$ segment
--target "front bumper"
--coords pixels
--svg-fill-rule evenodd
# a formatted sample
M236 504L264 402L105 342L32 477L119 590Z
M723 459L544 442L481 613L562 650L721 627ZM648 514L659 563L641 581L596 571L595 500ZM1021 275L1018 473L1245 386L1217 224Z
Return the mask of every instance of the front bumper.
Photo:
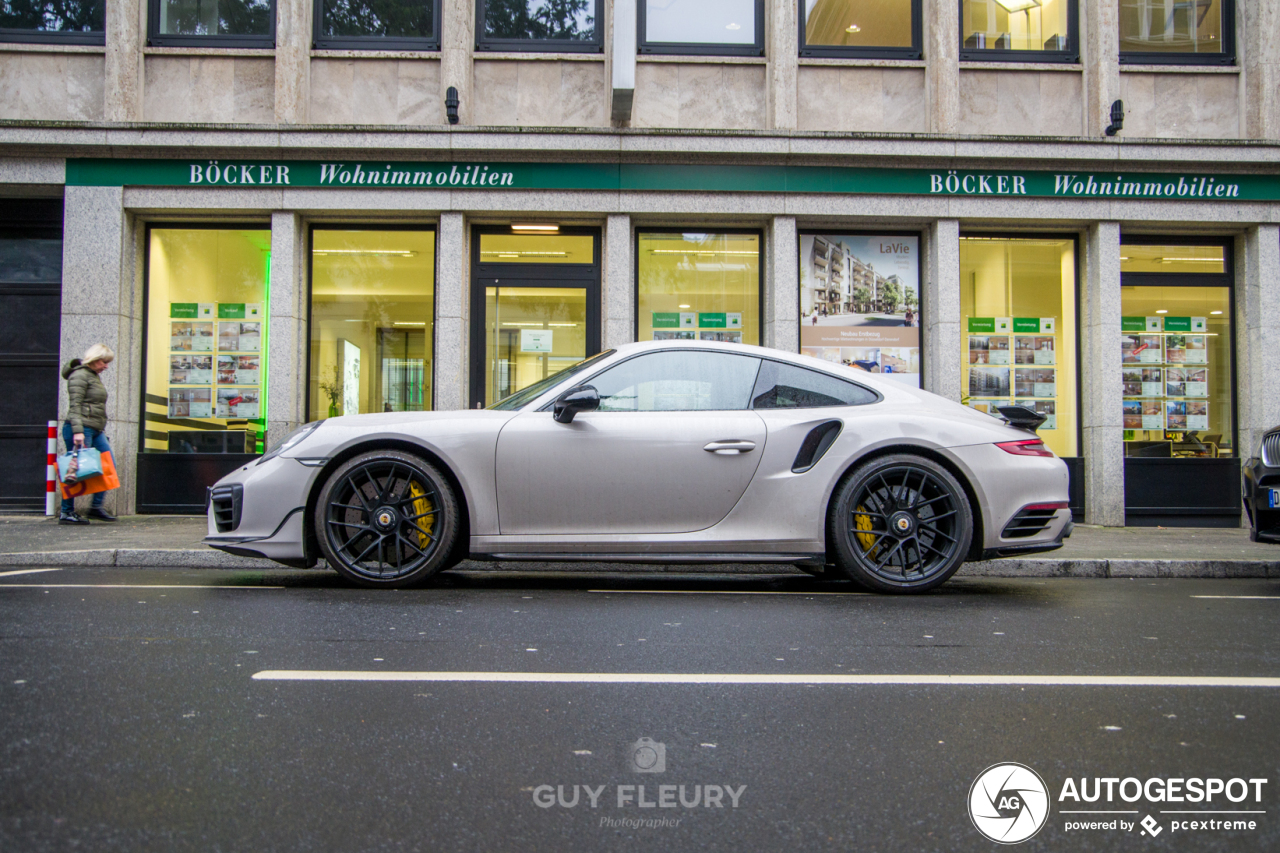
M1251 524L1250 538L1254 541L1280 543L1280 507L1271 507L1271 490L1280 488L1280 467L1268 466L1258 457L1249 460L1243 471L1243 502Z
M306 526L306 502L319 468L303 464L293 457L275 457L259 464L250 464L223 478L209 490L208 533L203 544L239 556L268 558L294 567L312 567L318 559L315 550L309 547Z

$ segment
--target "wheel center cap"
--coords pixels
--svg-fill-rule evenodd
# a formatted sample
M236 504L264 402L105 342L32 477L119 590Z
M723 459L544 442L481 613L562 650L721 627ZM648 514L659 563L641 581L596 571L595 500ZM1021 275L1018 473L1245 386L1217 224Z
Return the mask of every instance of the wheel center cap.
M398 515L394 508L388 507L381 507L374 511L374 520L376 525L382 529L388 529L394 527L398 520Z
M901 538L910 536L914 532L915 526L915 518L908 513L904 512L899 512L890 517L889 523L889 527L894 534Z

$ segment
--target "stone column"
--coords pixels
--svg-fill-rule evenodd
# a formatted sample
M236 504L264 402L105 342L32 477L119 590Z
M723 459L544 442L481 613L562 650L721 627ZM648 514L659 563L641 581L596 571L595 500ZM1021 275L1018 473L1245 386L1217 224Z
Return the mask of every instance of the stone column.
M456 87L459 94L459 125L472 125L473 55L473 46L475 42L475 29L474 14L476 6L474 0L442 0L441 65L439 103L443 104L449 87Z
M1280 337L1280 225L1268 224L1250 228L1244 237L1236 240L1236 313L1237 371L1238 456L1245 460L1256 450L1264 432L1280 423L1280 351L1276 348Z
M469 235L464 215L456 212L441 213L437 242L438 276L435 290L436 304L434 376L435 397L434 406L436 410L457 410L469 407L469 373L470 273L469 269L470 251Z
M926 86L929 114L929 128L932 133L949 134L957 133L959 110L959 4L953 0L923 0L924 52L926 63Z
M797 128L798 73L797 14L797 3L792 0L774 0L766 5L767 12L765 40L767 64L767 126L776 129L792 130Z
M923 280L921 284L921 325L923 330L924 386L927 390L956 401L962 399L962 363L959 252L959 222L954 219L943 219L931 223L924 236Z
M635 292L633 252L634 243L631 227L631 217L627 214L608 215L604 236L603 257L602 307L601 315L603 321L601 340L604 350L635 341Z
M70 187L65 188L60 362L81 357L92 344L104 343L113 349L117 357L101 376L108 393L108 434L122 487L107 494L106 509L117 514L133 514L135 505L137 453L142 402L142 282L138 261L141 256L140 229L135 230L134 219L124 211L122 187ZM68 404L66 384L59 379L59 418L65 420Z
M1244 60L1245 112L1245 136L1249 138L1280 140L1280 40L1275 36L1280 30L1280 0L1250 0L1236 5L1238 43Z
M111 122L128 122L141 121L143 117L144 56L142 48L145 42L146 24L146 3L141 0L106 0L105 16L104 119Z
M799 352L799 305L798 240L796 220L794 216L777 216L772 219L766 237L764 260L766 267L765 275L764 312L761 331L761 343L765 346L789 352Z
M306 373L308 347L306 233L300 216L290 210L272 213L270 295L268 311L268 344L266 372L268 383L267 415L268 443L277 442L299 425L309 420L306 404L309 377Z
M1086 234L1085 277L1080 302L1081 369L1080 374L1082 408L1080 412L1083 442L1086 523L1109 526L1123 526L1125 522L1124 501L1124 462L1120 341L1121 337L1120 244L1120 227L1118 222L1099 222L1090 226Z
M312 0L277 0L277 23L275 61L275 114L277 122L283 124L305 124L308 120L310 93L310 50L312 42Z
M1085 119L1086 136L1105 136L1104 130L1110 123L1110 106L1120 95L1118 10L1119 0L1091 0L1083 4L1083 42L1082 57L1085 69Z

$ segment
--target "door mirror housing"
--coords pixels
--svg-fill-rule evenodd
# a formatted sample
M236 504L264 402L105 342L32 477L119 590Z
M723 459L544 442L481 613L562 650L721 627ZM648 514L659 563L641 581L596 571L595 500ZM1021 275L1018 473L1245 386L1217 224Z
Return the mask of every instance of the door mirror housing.
M577 413L597 410L601 402L596 387L589 385L581 385L570 389L553 402L553 416L556 422L566 424L571 423Z

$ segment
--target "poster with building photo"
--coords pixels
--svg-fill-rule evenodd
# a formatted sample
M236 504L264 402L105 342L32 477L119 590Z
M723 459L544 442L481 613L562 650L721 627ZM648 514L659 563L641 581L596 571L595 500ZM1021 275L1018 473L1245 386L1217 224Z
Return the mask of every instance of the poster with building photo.
M257 322L222 321L218 322L218 350L222 352L256 352L260 351L261 329L261 324Z
M1186 336L1179 334L1171 334L1166 336L1165 341L1165 362L1171 364L1181 364L1186 363L1187 357Z
M1186 425L1188 430L1207 431L1209 427L1209 405L1207 401L1197 401L1189 400L1184 402L1186 407Z
M1151 399L1141 401L1142 422L1140 428L1146 430L1162 430L1164 422L1163 405L1163 399Z
M1123 428L1131 430L1142 428L1142 402L1134 400L1126 400L1122 402L1123 410Z
M213 383L213 355L182 354L184 355L170 355L169 384L174 385L208 385Z
M168 417L173 418L207 418L212 417L212 388L173 388L169 389L168 408Z
M1165 402L1166 408L1166 422L1165 429L1172 431L1185 431L1187 428L1187 402L1179 400L1168 400Z
M1051 368L1015 368L1014 387L1015 395L1021 397L1056 397L1056 370Z
M1014 405L1026 407L1045 417L1045 422L1038 428L1042 430L1056 430L1056 400L1015 400Z
M1005 336L969 335L968 339L970 364L1009 365L1010 361L1009 338Z
M176 352L212 352L214 348L213 343L213 322L172 321L170 325L170 350Z
M216 417L222 418L245 419L255 419L259 417L259 388L217 388L217 398Z
M742 342L742 333L739 331L708 331L704 330L699 333L701 341L710 341L740 343Z
M858 369L878 372L894 379L920 388L919 235L804 234L800 235L801 352ZM880 353L892 353L892 362L882 363ZM878 352L874 360L864 357L869 349Z
M978 366L971 366L969 372L969 387L968 392L970 397L1007 397L1010 393L1010 368L1006 367Z
M1207 341L1206 336L1202 335L1188 335L1184 337L1185 343L1185 363L1190 364L1207 364L1208 360Z
M697 340L697 335L696 331L677 330L673 331L667 330L655 330L653 333L653 340L658 341L683 340Z
M1162 338L1158 335L1134 334L1124 334L1121 341L1122 353L1122 363L1129 364L1159 364L1164 361L1162 349Z
M998 407L1012 405L1010 400L971 399L966 402L969 407L984 413L998 418L1002 417Z

